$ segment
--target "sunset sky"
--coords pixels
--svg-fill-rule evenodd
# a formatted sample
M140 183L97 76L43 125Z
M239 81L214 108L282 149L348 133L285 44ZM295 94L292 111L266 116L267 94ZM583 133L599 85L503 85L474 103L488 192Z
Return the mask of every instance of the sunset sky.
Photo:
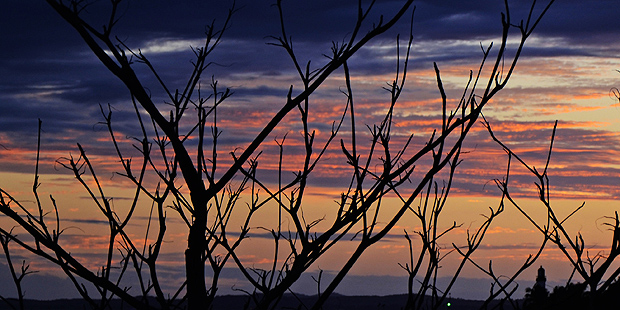
M620 106L611 89L620 86L620 24L616 0L557 0L527 43L509 86L495 97L484 113L499 138L535 167L544 166L554 122L559 121L549 172L552 201L558 213L567 214L585 201L587 206L567 224L573 235L581 231L593 253L606 249L611 238L603 219L620 210ZM119 203L132 194L126 191L121 177L112 173L120 170L98 105L112 105L116 134L131 152L131 137L139 130L127 90L89 51L76 32L42 1L9 0L0 12L0 36L4 42L0 51L0 186L30 204L37 136L37 119L43 120L41 178L43 198L54 194L68 226L81 228L66 232L78 254L88 258L88 250L106 241L95 232L107 224L85 197L86 193L67 171L54 162L60 158L79 154L75 143L80 143L93 158L102 178ZM480 45L499 42L503 1L421 0L415 2L412 56L406 89L396 108L394 123L399 139L414 133L413 145L422 145L439 123L441 108L432 62L436 62L441 71L450 104L459 100L470 70L477 70L482 56ZM283 50L268 44L280 33L277 12L271 1L237 0L237 11L205 77L212 77L235 92L221 109L221 156L247 145L275 111L284 103L290 85L301 88L289 58ZM126 44L147 56L172 88L181 88L192 67L192 46L201 46L205 27L214 17L218 25L232 3L228 1L132 1L122 6L124 15L115 33ZM447 242L464 243L465 228L478 226L489 207L496 207L501 196L493 181L504 177L507 156L489 137L483 126L476 126L468 138L446 214L445 223L456 221L464 226ZM333 41L340 42L347 39L355 21L357 1L288 1L283 1L289 34L302 63L312 60L313 67L322 65ZM396 66L396 34L406 37L410 27L406 17L391 30L361 50L350 62L360 124L375 124L389 101L389 94L381 88L393 79ZM346 294L384 294L405 292L404 272L397 264L408 261L403 229L411 233L416 227L405 218L386 240L369 251L340 290ZM508 274L534 250L541 239L515 209L509 207L493 226L476 258L485 266L492 259L497 269ZM329 149L323 167L312 180L309 202L317 205L316 216L340 194L349 180L345 159L337 142ZM347 101L339 90L345 87L340 70L313 96L311 127L318 131L317 140L325 137ZM295 158L304 150L295 143L299 125L285 122L268 138L262 157L265 176L275 175L275 140L290 135L285 166L290 173L297 171ZM512 192L534 216L545 216L536 201L534 179L516 167L512 172ZM561 285L571 271L568 264L550 245L537 265L546 266L550 285ZM489 281L478 271L469 268L452 296L482 298L488 291ZM175 253L183 252L185 231L171 229L168 278L176 279L181 264ZM159 104L164 100L152 76L139 64L134 65ZM509 1L514 20L526 19L530 1ZM373 21L382 13L389 17L401 1L378 1ZM97 26L106 20L97 10L108 3L103 1L87 10ZM520 278L521 291L534 283L535 267ZM330 262L339 262L338 253L330 253L318 267L330 271ZM353 285L375 280L384 283L381 290ZM0 295L13 295L11 283L0 283ZM0 279L9 272L0 258ZM256 246L270 240L255 233ZM34 297L37 285L32 282L27 297ZM235 273L224 284L235 284ZM50 276L41 272L32 279ZM303 278L300 288L312 280ZM172 225L181 221L170 216Z

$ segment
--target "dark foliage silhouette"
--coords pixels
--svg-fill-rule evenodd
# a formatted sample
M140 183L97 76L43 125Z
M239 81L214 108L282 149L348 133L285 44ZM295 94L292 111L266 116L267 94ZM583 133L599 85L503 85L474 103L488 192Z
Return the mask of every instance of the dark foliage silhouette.
M614 264L620 253L620 219L617 210L613 216L603 216L606 221L604 225L611 233L611 244L607 252L590 253L581 232L571 233L568 229L566 223L572 219L586 205L585 201L565 216L559 215L550 198L551 194L550 177L548 173L558 122L555 122L551 135L549 149L546 155L546 161L542 170L535 167L525 161L507 145L501 142L500 138L495 136L489 123L485 121L488 130L493 139L504 149L508 156L508 170L512 169L511 164L513 159L534 177L538 201L547 212L544 221L537 221L526 212L517 199L511 196L508 178L497 182L498 186L502 191L507 199L542 235L542 244L539 255L546 243L550 243L558 249L572 267L572 271L565 286L555 287L548 297L538 288L528 288L525 303L525 309L602 309L606 307L615 307L614 296L618 291L618 282L620 274L620 267Z

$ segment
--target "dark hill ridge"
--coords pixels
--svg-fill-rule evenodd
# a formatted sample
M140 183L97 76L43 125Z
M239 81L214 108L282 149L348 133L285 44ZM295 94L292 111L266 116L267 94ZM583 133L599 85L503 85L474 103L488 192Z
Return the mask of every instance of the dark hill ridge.
M383 310L402 309L406 303L407 295L373 296L348 296L335 294L329 298L324 307L325 310ZM58 310L91 309L88 303L81 299L59 299L46 301L38 300L25 300L25 309L40 310ZM249 298L244 295L225 295L216 297L213 306L213 310L245 309L245 305ZM287 294L283 298L276 309L304 309L304 307L299 308L301 302L306 305L310 305L316 298L316 296L297 295ZM481 301L451 298L451 308L444 305L438 309L470 310L479 309L482 304ZM119 300L114 300L111 305L112 309L133 309L126 304L122 304ZM0 310L13 309L5 303L0 301ZM18 302L14 299L8 299L12 304L18 308ZM512 309L511 305L505 305L503 309ZM152 304L157 304L153 298Z

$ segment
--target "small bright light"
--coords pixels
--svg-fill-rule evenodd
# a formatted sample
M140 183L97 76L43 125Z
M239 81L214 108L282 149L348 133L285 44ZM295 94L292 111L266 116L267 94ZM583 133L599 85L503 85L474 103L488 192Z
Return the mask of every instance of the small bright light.
M450 307L451 305L451 303L449 301L447 304L447 307Z

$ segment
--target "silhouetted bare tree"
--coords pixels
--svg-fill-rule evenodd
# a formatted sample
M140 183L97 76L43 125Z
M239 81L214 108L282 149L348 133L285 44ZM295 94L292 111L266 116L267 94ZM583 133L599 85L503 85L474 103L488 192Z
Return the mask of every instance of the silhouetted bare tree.
M570 292L580 294L576 300L587 303L587 309L598 309L607 301L601 298L603 293L618 281L620 274L620 267L614 267L613 264L620 254L620 219L617 212L612 216L606 216L607 221L604 225L608 227L612 234L611 245L607 253L597 252L592 254L587 250L585 241L580 231L574 234L568 231L565 224L585 206L584 202L565 216L559 216L550 199L550 180L548 172L558 122L556 121L551 135L551 139L546 162L542 170L536 168L524 160L494 134L489 123L485 121L486 126L494 141L498 143L509 156L509 169L513 158L535 178L535 183L539 200L547 215L544 221L537 221L525 211L517 200L511 196L509 183L507 179L497 183L507 200L542 234L543 239L542 244L534 259L539 256L547 242L554 244L574 269L567 281L567 289L570 285ZM576 284L571 283L576 275L584 281Z
M502 24L503 28L501 45L494 61L482 96L475 94L492 45L483 50L483 60L479 69L474 76L473 71L457 107L447 116L446 111L446 98L439 71L435 65L438 87L442 96L444 125L439 137L446 135L444 129L456 124L461 126L457 142L446 148L452 153L446 157L449 171L447 179L443 182L444 186L440 189L435 178L436 174L429 175L429 181L419 183L418 189L422 190L409 198L421 197L419 205L413 206L410 200L401 199L403 205L411 211L422 228L416 232L422 242L422 247L414 257L411 237L405 232L410 251L410 261L402 266L409 274L408 297L406 309L422 309L430 306L431 309L437 309L442 306L466 263L471 262L494 280L489 298L483 305L484 309L491 300L503 294L503 301L510 300L517 287L507 290L519 274L532 265L544 247L544 243L534 257L530 256L524 264L507 281L501 282L493 271L491 261L488 269L483 268L470 257L477 250L493 220L504 211L505 192L496 210L491 208L483 223L474 231L467 230L466 246L462 246L452 243L453 249L443 253L443 249L440 245L440 239L460 225L456 223L442 230L438 226L438 220L445 205L451 188L454 174L461 160L462 143L469 129L482 113L482 109L489 99L505 86L513 71L526 41L554 1L544 6L539 15L535 15L535 1L531 8L526 21L521 20L518 24L512 24L509 3L505 1L506 14L502 14ZM453 251L459 252L462 259L454 271L448 286L440 289L437 285L438 271L441 266L441 260ZM512 59L505 68L506 56L506 45L511 29L516 29L520 36L520 42ZM433 159L438 163L443 160L444 144L440 144L437 152L433 149ZM422 277L417 290L414 290L417 275ZM426 299L430 292L430 301ZM398 188L393 190L398 194Z
M178 308L186 302L189 309L208 308L217 293L219 278L226 264L234 264L252 286L250 307L265 309L273 308L294 283L321 257L343 239L354 234L355 248L326 287L317 279L320 294L311 309L320 309L365 251L386 236L407 212L412 212L424 228L416 234L424 241L420 258L403 266L410 275L410 294L424 256L430 257L419 293L432 292L435 308L443 301L464 265L480 244L490 223L503 210L503 205L493 210L481 227L468 237L466 248L454 247L464 257L450 284L441 297L437 293L436 278L442 255L436 241L458 225L442 230L436 224L451 187L453 175L459 163L464 141L489 101L508 84L526 41L553 1L537 15L532 10L525 21L513 23L507 1L502 19L503 30L500 44L489 66L486 61L493 47L483 48L483 61L475 75L472 71L460 101L453 107L449 107L439 68L435 65L437 84L441 98L441 124L419 148L410 151L412 136L398 146L393 139L393 116L406 82L413 35L408 36L405 55L401 55L397 37L397 66L394 79L385 87L390 97L380 122L368 126L370 142L362 145L357 137L363 134L356 120L356 104L349 65L350 58L369 42L392 27L406 14L413 16L412 0L404 1L392 17L376 19L367 33L363 33L375 1L365 7L359 2L357 20L347 41L332 44L326 64L316 68L299 60L289 35L281 0L276 3L280 18L281 34L272 37L272 44L284 49L290 57L302 87L296 94L291 86L282 106L243 150L231 152L231 164L221 160L219 107L233 94L230 89L221 89L212 77L208 95L200 87L210 54L220 43L236 10L233 5L222 25L211 24L207 29L204 45L195 49L194 68L183 87L173 90L141 51L132 50L114 35L120 0L111 0L108 23L100 29L91 24L86 13L87 1L46 0L50 6L75 29L94 54L128 88L142 134L134 143L141 157L133 158L125 155L115 137L111 108L101 107L103 116L122 168L121 174L135 185L135 195L123 215L114 208L85 149L78 144L79 156L59 159L58 164L72 171L108 224L108 242L105 266L93 272L63 247L59 211L52 198L52 219L38 196L38 171L33 188L38 210L31 212L4 190L0 190L0 210L32 238L25 239L4 228L0 228L2 237L59 266L72 281L80 294L95 308L107 308L115 296L137 309ZM305 200L310 175L321 166L324 155L330 147L340 149L350 169L350 183L345 186L331 218L306 218L304 211L309 209ZM185 251L185 281L176 292L163 292L158 274L158 261L167 227L166 207L170 205L187 227L187 247ZM261 150L269 137L287 116L296 118L301 129L302 159L291 180L285 180L283 162L286 137L276 140L279 155L277 180L261 179L257 174ZM311 122L312 94L338 70L342 70L346 101L341 105L341 117L331 123L331 131L324 141L318 143ZM260 210L276 207L278 219L274 227L261 227L272 235L274 244L271 268L259 269L245 261L238 250L249 235L255 214ZM127 233L127 227L143 198L151 202L152 210L144 240L138 240ZM134 67L143 64L157 80L168 105L156 105ZM521 40L506 63L508 38L512 29L517 30ZM140 292L130 291L125 281L131 271L137 276ZM450 170L446 185L440 192L435 179L446 168ZM395 198L401 202L396 208L384 208L386 198ZM349 121L351 129L350 138L340 133L340 127ZM411 296L407 308L418 308L422 303ZM242 222L240 229L229 227L233 218ZM84 281L94 285L95 295L84 285ZM196 118L189 119L186 112L194 109ZM205 269L213 273L207 285ZM482 94L478 94L478 83L484 83ZM155 295L156 306L146 297ZM146 182L151 177L159 182ZM483 78L482 71L491 73ZM421 196L423 202L415 206Z

